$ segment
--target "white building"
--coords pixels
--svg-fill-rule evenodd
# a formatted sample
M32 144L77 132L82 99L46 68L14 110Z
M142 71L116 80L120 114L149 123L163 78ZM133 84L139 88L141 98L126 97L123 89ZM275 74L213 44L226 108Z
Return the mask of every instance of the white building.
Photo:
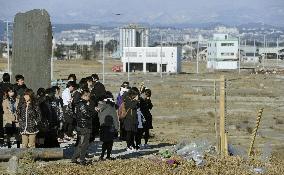
M220 69L224 70L237 69L238 67L238 39L234 38L230 38L229 39L228 34L214 34L212 39L208 41L207 54L207 68L214 69Z
M175 73L180 72L181 70L181 57L182 49L179 47L128 47L124 47L124 52L122 57L121 60L123 64L123 71L126 72L128 71L128 63L129 61L130 72L139 71L146 73L147 72L160 72L160 67L162 63L162 72Z
M110 41L115 39L115 38L111 36L108 36L105 34L106 35L102 34L96 34L95 37L95 42L104 41L106 43L108 43Z
M120 44L119 48L121 53L123 53L124 46L125 47L148 47L149 43L149 29L145 28L146 27L141 27L137 25L130 25L120 28Z

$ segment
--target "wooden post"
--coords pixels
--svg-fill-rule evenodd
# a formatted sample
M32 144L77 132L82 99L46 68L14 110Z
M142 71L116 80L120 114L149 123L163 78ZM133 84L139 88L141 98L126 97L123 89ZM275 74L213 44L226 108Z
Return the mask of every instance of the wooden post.
M214 110L215 114L215 128L216 140L216 144L218 155L220 152L220 137L218 127L218 122L217 107L217 91L216 86L217 88L216 84L216 80L214 80L214 108L215 112Z
M252 134L252 138L250 146L248 151L248 155L251 156L252 156L254 145L256 136L259 126L263 111L263 108L261 108L258 112L256 123L256 125L254 129Z
M228 152L227 139L225 125L226 125L225 114L225 109L226 105L225 103L226 99L225 90L226 84L226 80L223 74L220 79L220 109L219 114L220 112L220 124L219 122L220 128L220 152L222 157L224 157L228 155Z

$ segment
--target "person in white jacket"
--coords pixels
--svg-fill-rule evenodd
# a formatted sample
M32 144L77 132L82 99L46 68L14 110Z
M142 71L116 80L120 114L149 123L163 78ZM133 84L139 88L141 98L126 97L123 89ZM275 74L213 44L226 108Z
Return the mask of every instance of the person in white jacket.
M63 107L64 125L64 132L66 135L65 139L69 140L73 133L74 128L73 123L74 119L73 118L72 100L72 93L76 88L76 83L73 81L69 81L67 84L66 88L62 93Z

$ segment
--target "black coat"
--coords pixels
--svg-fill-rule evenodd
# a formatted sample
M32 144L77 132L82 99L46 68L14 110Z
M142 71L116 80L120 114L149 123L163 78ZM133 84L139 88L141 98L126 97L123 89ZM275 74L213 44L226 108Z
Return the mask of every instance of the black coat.
M125 103L125 107L126 111L128 111L125 118L123 120L123 127L125 130L126 131L137 132L138 123L137 114L137 108L138 102L137 100L133 100L128 96L127 96L124 101Z
M153 129L152 122L152 116L151 111L153 107L153 105L150 99L141 99L140 102L140 109L146 121L145 122L143 125L144 128L147 129Z
M38 105L37 104L31 105L29 105L27 112L27 119L26 116L26 104L22 99L17 109L17 114L19 122L20 130L21 133L25 133L23 132L29 133L33 133L33 134L38 132L38 126L41 120L41 113Z
M97 81L98 82L95 82L94 86L91 92L93 99L93 100L97 105L98 101L102 100L102 96L103 98L106 93L106 91L105 87L101 82Z
M76 106L76 110L75 111L76 115L77 127L81 128L92 129L92 116L90 106L87 104L88 102L84 100L80 100Z
M14 88L18 96L22 97L23 95L24 97L24 93L26 89L28 89L26 85L24 84L20 86L21 85L15 84L14 83Z

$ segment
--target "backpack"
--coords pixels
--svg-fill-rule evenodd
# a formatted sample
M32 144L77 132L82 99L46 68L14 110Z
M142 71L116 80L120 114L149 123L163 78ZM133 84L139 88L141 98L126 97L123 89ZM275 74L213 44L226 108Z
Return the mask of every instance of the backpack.
M118 110L118 115L120 120L125 118L127 114L129 111L130 110L131 110L132 113L132 109L129 108L128 110L126 110L125 103L126 102L122 102Z

